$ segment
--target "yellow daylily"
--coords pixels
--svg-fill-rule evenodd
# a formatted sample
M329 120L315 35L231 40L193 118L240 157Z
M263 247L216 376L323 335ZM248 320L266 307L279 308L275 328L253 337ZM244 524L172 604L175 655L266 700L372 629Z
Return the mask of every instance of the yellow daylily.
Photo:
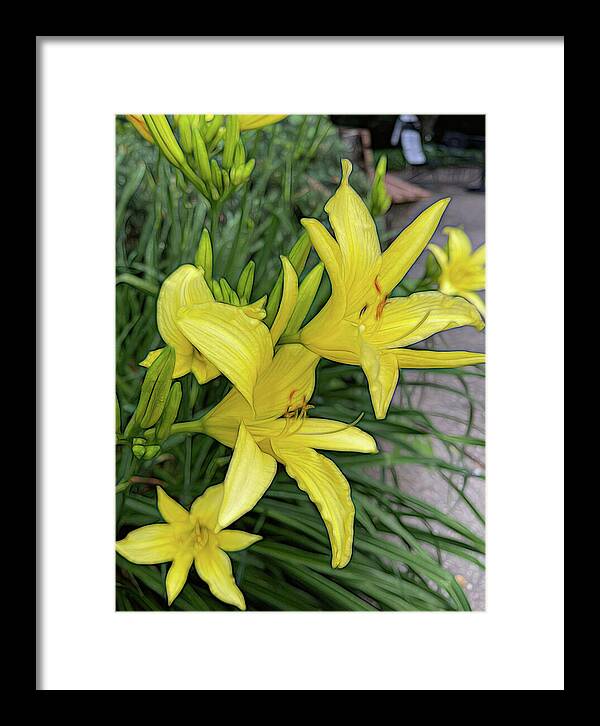
M333 567L344 567L351 557L354 521L354 510L348 482L337 465L314 449L373 453L377 451L376 443L370 435L351 425L336 421L307 417L307 411L313 407L308 403L315 387L315 370L319 357L300 344L288 344L278 349L270 365L259 378L254 393L254 412L236 389L232 389L223 400L201 420L175 425L173 430L204 432L234 450L224 485L224 495L218 518L218 527L225 527L253 508L266 491L275 475L278 461L284 465L289 475L316 505L325 523L331 543Z
M485 289L485 244L473 251L471 241L462 228L449 226L444 228L443 232L448 235L448 242L445 248L431 243L428 248L434 256L440 267L439 288L442 293L453 296L459 296L468 300L484 315L485 311L485 305L482 299L476 292Z
M178 378L191 371L200 383L204 383L223 373L240 391L247 401L252 402L252 392L259 373L270 363L273 355L273 344L269 330L261 321L265 314L262 308L263 301L242 307L216 302L204 276L203 270L190 264L181 266L165 279L161 287L157 302L157 326L163 340L175 350L176 357L173 378ZM140 365L147 367L151 365L162 349L150 352Z
M240 123L240 130L243 131L256 129L277 123L287 117L287 115L238 115Z
M484 324L479 312L472 304L461 298L447 296L440 292L422 292L403 297L388 298L391 292L406 274L429 241L450 199L438 201L427 209L401 233L382 254L375 225L367 207L348 182L352 167L349 161L343 160L341 185L325 207L336 238L316 219L301 220L328 272L332 287L331 297L322 309L300 332L299 341L318 355L342 363L361 366L367 378L374 411L378 420L385 417L397 383L400 368L427 368L454 367L484 362L485 354L460 351L425 351L406 348L444 330L470 324L481 330Z
M172 562L166 578L167 604L171 605L186 583L189 571L193 562L200 578L207 583L212 594L217 598L242 610L246 609L245 600L233 577L231 561L226 553L242 550L260 540L260 536L237 530L224 530L217 526L217 515L222 501L224 489L223 483L209 488L194 501L189 512L167 494L161 487L157 487L158 510L166 523L148 525L134 530L116 544L116 551L130 561L137 564L155 564Z

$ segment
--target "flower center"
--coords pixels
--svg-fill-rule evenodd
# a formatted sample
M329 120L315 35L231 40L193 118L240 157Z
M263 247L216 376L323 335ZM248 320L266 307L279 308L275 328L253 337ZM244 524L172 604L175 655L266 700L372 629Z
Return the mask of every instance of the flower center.
M381 319L385 305L388 303L388 296L383 291L377 277L374 277L373 285L377 294L376 301L370 305L367 302L359 312L359 319L363 319L369 313L374 309L374 317L377 322Z
M296 419L300 418L302 419L306 417L308 410L314 408L314 406L307 403L305 394L298 402L294 400L297 393L297 389L292 389L289 395L287 408L282 415L283 418L290 419Z
M196 522L193 533L194 543L195 548L200 549L204 547L207 543L209 534L207 529Z

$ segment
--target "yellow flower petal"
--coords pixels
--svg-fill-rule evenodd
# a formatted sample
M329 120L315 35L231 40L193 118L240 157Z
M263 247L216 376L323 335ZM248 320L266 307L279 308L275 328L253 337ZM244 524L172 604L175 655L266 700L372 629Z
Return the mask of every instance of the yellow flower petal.
M470 262L474 265L481 265L481 266L485 265L486 257L486 245L482 244L473 252L470 258Z
M212 594L223 602L236 606L241 610L246 610L244 598L242 593L236 585L233 575L231 561L225 552L209 541L207 545L196 553L195 566L199 577L207 583Z
M262 539L261 535L252 534L237 530L227 529L217 533L216 538L219 548L227 552L233 552L245 549L256 542Z
M350 487L344 475L331 460L309 448L301 448L294 446L287 446L278 440L272 442L273 449L280 460L284 463L288 475L297 481L299 488L306 492L319 511L328 531L332 550L332 568L342 568L349 562L352 552L354 521L354 507L350 495Z
M281 256L281 260L283 269L283 289L282 296L278 311L271 327L271 337L274 346L281 336L289 321L296 305L298 297L298 278L294 268L290 262L285 256Z
M202 354L211 363L227 377L251 405L253 405L254 389L259 375L268 365L272 359L273 351L269 330L262 322L246 315L239 307L213 302L180 308L177 320L179 328L185 336Z
M223 501L219 512L218 521L219 528L224 528L252 509L261 498L271 483L276 473L277 467L276 461L269 455L262 452L242 421L239 427L239 432L233 453L223 485L224 489Z
M164 280L160 290L157 302L157 325L161 336L164 341L175 348L177 354L183 356L191 356L193 352L193 346L182 332L177 323L178 313L181 307L213 301L213 297L204 278L203 272L194 266L187 264L179 267Z
M377 419L385 418L397 384L399 375L398 363L391 352L381 352L365 342L361 349L361 366L367 378L372 405Z
M356 427L333 420L306 417L300 427L288 434L285 431L286 421L277 421L279 433L285 441L291 445L324 450L360 452L365 453L377 453L377 444L372 436Z
M315 370L320 357L299 344L290 344L281 346L276 353L269 367L264 373L257 385L255 393L256 418L269 418L281 416L285 413L290 403L299 403L304 397L307 402L313 394L315 383Z
M145 367L150 367L152 364L164 349L165 348L161 348L149 352L144 360L140 361L139 365Z
M196 349L193 354L191 365L191 371L194 375L197 381L202 385L219 376L220 372L216 367L202 356Z
M405 229L401 233L383 253L379 280L383 291L389 294L403 278L429 242L438 225L442 215L451 199L444 199L435 203L423 212Z
M408 349L404 348L393 351L395 357L399 368L413 368L417 369L430 368L451 368L479 364L485 362L485 354L481 353L460 351L436 351Z
M117 552L130 561L137 564L156 564L170 561L176 556L177 548L173 527L169 524L152 524L133 530L124 539L117 542L116 547Z
M287 117L287 113L282 115L238 115L241 131L251 130L277 123Z
M473 292L468 292L464 291L459 294L463 297L476 307L479 312L482 316L485 316L485 304L483 300L477 293Z
M449 296L439 292L422 292L403 297L392 298L384 308L379 325L367 333L368 342L373 346L380 348L392 348L411 345L425 339L438 332L470 324L479 330L484 328L484 323L477 309L463 298Z
M159 511L163 519L169 523L187 523L189 520L189 512L165 492L159 485L157 488L157 502Z
M332 294L334 295L344 291L343 277L342 272L342 258L340 249L338 244L321 223L315 219L305 218L300 221L307 231L312 244L320 258L324 264L332 284Z
M356 307L360 308L366 292L370 290L378 273L381 262L381 250L375 224L366 205L349 184L349 176L352 170L352 164L345 158L342 162L342 177L339 188L325 206L332 227L341 252L343 277L348 300L347 309L352 310Z
M192 549L188 551L184 551L176 556L167 574L166 581L167 599L170 606L186 584L190 568L194 559Z
M236 389L231 391L202 419L202 430L225 445L234 448L240 421L244 421L248 425L252 424L252 434L260 435L261 425L256 424L265 421L270 422L286 413L290 406L298 406L304 401L308 402L313 392L315 384L315 370L320 357L300 344L287 344L280 347L266 371L262 374L255 388L255 408L254 412ZM262 433L262 437L269 436L272 430L267 426Z
M467 259L471 254L472 250L472 246L470 241L464 230L458 227L452 227L448 226L443 229L443 233L448 235L448 249L450 262L458 262Z
M435 244L432 243L428 245L428 248L431 252L435 258L439 265L442 270L448 265L448 257L446 251L442 248Z
M193 523L197 522L211 531L216 531L219 511L223 500L224 488L223 484L219 484L207 488L203 494L195 499L190 510L191 519Z

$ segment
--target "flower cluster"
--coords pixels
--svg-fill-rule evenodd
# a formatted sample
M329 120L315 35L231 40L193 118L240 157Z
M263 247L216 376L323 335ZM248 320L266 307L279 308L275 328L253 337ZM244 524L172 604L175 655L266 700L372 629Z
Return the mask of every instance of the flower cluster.
M310 402L315 388L315 370L321 358L363 368L375 416L381 420L387 414L402 368L446 368L482 363L485 355L466 351L431 351L410 347L439 332L467 324L481 329L484 323L476 301L454 281L457 269L465 285L479 285L483 278L469 270L463 232L450 230L450 253L431 247L442 269L439 290L394 297L394 290L432 238L449 200L438 201L427 209L382 252L374 222L367 206L350 185L351 162L343 159L341 184L325 207L332 231L315 219L301 220L306 232L288 257L281 257L281 275L272 295L250 303L254 265L246 267L235 290L224 281L213 281L211 241L205 231L194 264L181 265L164 280L157 301L157 327L166 347L151 351L140 364L148 368L133 425L125 432L138 447L136 455L150 459L167 436L177 433L203 433L234 450L223 483L209 488L186 510L158 487L158 509L165 523L136 528L116 544L120 555L138 564L172 563L165 581L169 605L184 587L192 563L215 597L244 610L244 597L236 585L228 552L244 549L261 538L228 527L255 506L273 481L279 463L317 507L329 535L332 568L345 567L352 555L355 510L348 481L340 469L322 451L376 453L376 440L355 425L319 417ZM199 419L176 422L182 391L176 380L191 373L200 385L222 375L232 384L223 399ZM239 148L239 130L254 128L282 117L218 117L179 117L177 124L193 154L199 136L214 135L224 139L233 126L234 158ZM303 324L325 270L331 282L331 295L323 307L307 324ZM157 144L169 144L153 117L130 117L142 135ZM296 257L306 257L311 243L322 261L299 284ZM210 195L208 172L203 175L199 165L189 170L199 177ZM187 164L185 154L177 158L180 170ZM231 177L228 158L223 167Z

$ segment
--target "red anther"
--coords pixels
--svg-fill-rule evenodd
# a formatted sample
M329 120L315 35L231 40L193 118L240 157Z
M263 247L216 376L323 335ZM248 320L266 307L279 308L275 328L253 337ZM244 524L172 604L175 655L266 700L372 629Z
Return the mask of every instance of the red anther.
M382 294L382 290L377 278L377 276L374 280L374 285L376 290L378 294Z

